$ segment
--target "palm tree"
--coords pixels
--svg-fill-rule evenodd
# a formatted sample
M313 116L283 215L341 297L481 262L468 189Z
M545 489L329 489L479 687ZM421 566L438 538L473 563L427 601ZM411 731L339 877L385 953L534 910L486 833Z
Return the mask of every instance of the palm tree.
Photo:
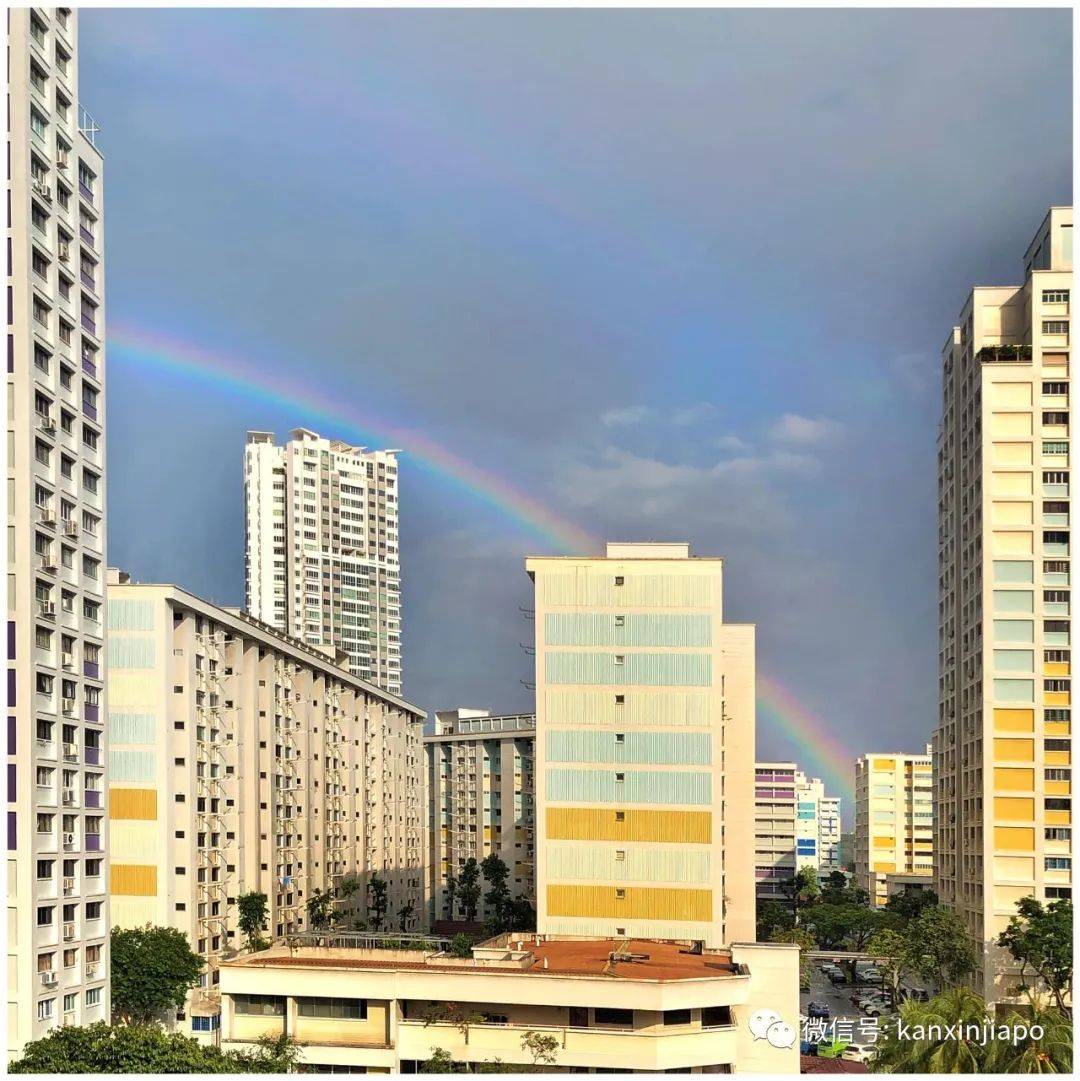
M994 1040L986 1060L986 1072L1017 1073L1071 1073L1073 1036L1071 1020L1056 1007L1049 1006L1012 1014L997 1023L1012 1026L1025 1026L1028 1031L1037 1027L1043 1031L1038 1041L1029 1036L1022 1042L1015 1044L1007 1040Z
M895 1027L889 1027L879 1045L873 1068L878 1072L911 1073L983 1073L986 1048L980 1042L963 1039L899 1039ZM941 1030L957 1025L977 1025L981 1028L990 1020L984 998L969 989L960 987L948 990L926 1003L908 1001L901 1007L900 1018L911 1030L920 1027L925 1031L931 1026L939 1026Z

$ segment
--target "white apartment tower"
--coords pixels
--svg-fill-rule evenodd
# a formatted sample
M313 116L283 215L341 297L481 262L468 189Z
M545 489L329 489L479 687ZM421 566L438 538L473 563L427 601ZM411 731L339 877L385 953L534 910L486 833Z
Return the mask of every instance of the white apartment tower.
M1021 899L1031 895L1044 902L1072 896L1071 765L1071 498L1070 456L1072 208L1052 207L1025 254L1023 284L974 288L946 342L943 354L943 412L939 440L939 716L933 742L935 801L935 888L943 902L960 912L983 949L975 984L992 1001L1013 993L1017 979L995 942Z
M8 8L9 158L7 383L8 387L8 868L8 1055L61 1024L88 1024L109 1018L107 860L104 790L105 747L102 666L105 539L104 324L102 157L94 144L98 128L79 103L77 76L77 19L70 8Z
M253 616L309 644L335 646L348 654L350 671L396 695L402 692L401 643L401 592L398 529L399 484L396 450L371 451L322 437L308 429L297 428L286 445L276 445L273 433L248 432L244 466L246 518L246 608Z

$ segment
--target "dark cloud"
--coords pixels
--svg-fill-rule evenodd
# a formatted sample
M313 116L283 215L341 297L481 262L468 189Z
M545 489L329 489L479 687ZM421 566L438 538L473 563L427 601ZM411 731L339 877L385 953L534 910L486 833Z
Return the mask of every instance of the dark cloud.
M728 613L758 623L761 665L833 725L855 754L870 745L918 746L936 712L935 440L938 351L970 284L1016 281L1024 248L1049 204L1068 200L1071 184L1071 33L1069 12L1049 10L759 11L260 11L84 10L80 95L105 127L110 318L151 325L273 368L286 367L495 469L598 535L688 537L699 551L727 557ZM241 599L240 448L246 427L287 428L306 419L248 401L210 402L200 389L129 377L118 364L109 387L111 555L143 577L170 578L223 599ZM526 706L523 554L548 542L415 468L406 455L402 520L407 691L423 706ZM761 730L763 753L793 753L773 731Z

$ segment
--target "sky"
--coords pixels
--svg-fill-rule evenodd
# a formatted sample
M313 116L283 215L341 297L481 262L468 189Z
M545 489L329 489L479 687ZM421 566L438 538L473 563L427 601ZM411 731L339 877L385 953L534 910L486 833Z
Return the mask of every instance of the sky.
M436 11L84 9L80 14L80 99L99 121L105 158L109 560L143 581L169 581L223 604L243 603L242 450L246 431L308 427L355 442L402 447L401 514L405 695L423 708L531 709L528 554L581 554L581 539L675 539L725 560L725 620L755 623L762 693L757 726L758 759L791 758L849 797L855 756L870 750L919 750L936 719L936 445L941 347L972 285L1019 282L1023 252L1050 205L1071 200L1071 21L1065 10ZM205 375L169 359L199 356Z

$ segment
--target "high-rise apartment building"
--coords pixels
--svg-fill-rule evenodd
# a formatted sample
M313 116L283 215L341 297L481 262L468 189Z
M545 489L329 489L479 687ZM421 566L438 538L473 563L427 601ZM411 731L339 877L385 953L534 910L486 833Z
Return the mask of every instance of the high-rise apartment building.
M78 100L78 21L72 8L11 7L8 11L8 321L7 344L8 426L8 1054L60 1024L87 1024L109 1018L108 964L107 833L104 817L104 686L102 680L105 524L103 161L95 143L98 129Z
M933 743L936 815L935 887L942 901L960 911L983 950L974 984L992 1000L1009 996L1016 981L995 941L1022 898L1033 895L1042 901L1071 896L1070 360L1073 209L1056 206L1049 211L1025 254L1023 285L974 288L943 348L943 415L939 438L939 717Z
M308 646L234 610L225 610L171 585L136 584L112 570L108 593L109 763L109 817L113 847L110 885L113 923L120 926L169 925L184 931L207 966L202 985L206 995L194 997L195 1030L213 1023L218 964L243 944L238 928L238 897L253 890L268 895L268 935L274 938L309 929L305 905L313 894L355 875L361 887L352 902L364 913L367 883L375 871L388 885L384 927L413 931L424 928L423 712L349 673L330 649Z
M536 743L538 928L541 933L696 940L710 947L755 937L754 880L739 863L753 848L754 709L754 627L723 622L721 560L691 557L689 544L608 543L605 558L529 558L525 565L535 584L537 738Z
M888 898L887 878L892 875L911 875L930 876L933 871L934 837L934 813L930 745L922 754L870 753L858 759L855 765L855 886L867 890L873 907L883 906Z
M781 900L785 897L782 886L804 867L812 868L821 878L840 868L839 852L840 830L840 798L825 796L824 782L817 778L810 778L793 762L756 763L755 770L755 877L757 897L762 900Z
M276 445L273 433L248 432L244 459L246 523L246 608L253 616L309 644L333 646L347 653L349 668L357 675L399 696L402 691L401 642L401 589L398 532L399 483L396 450L368 451L298 427L285 445Z
M468 858L480 862L493 852L502 859L509 871L507 886L512 896L523 898L535 907L534 846L534 770L535 714L505 714L492 716L489 711L463 708L437 711L434 734L425 737L429 856L429 923L465 918L451 886L458 880ZM482 895L475 918L481 922L490 915Z

